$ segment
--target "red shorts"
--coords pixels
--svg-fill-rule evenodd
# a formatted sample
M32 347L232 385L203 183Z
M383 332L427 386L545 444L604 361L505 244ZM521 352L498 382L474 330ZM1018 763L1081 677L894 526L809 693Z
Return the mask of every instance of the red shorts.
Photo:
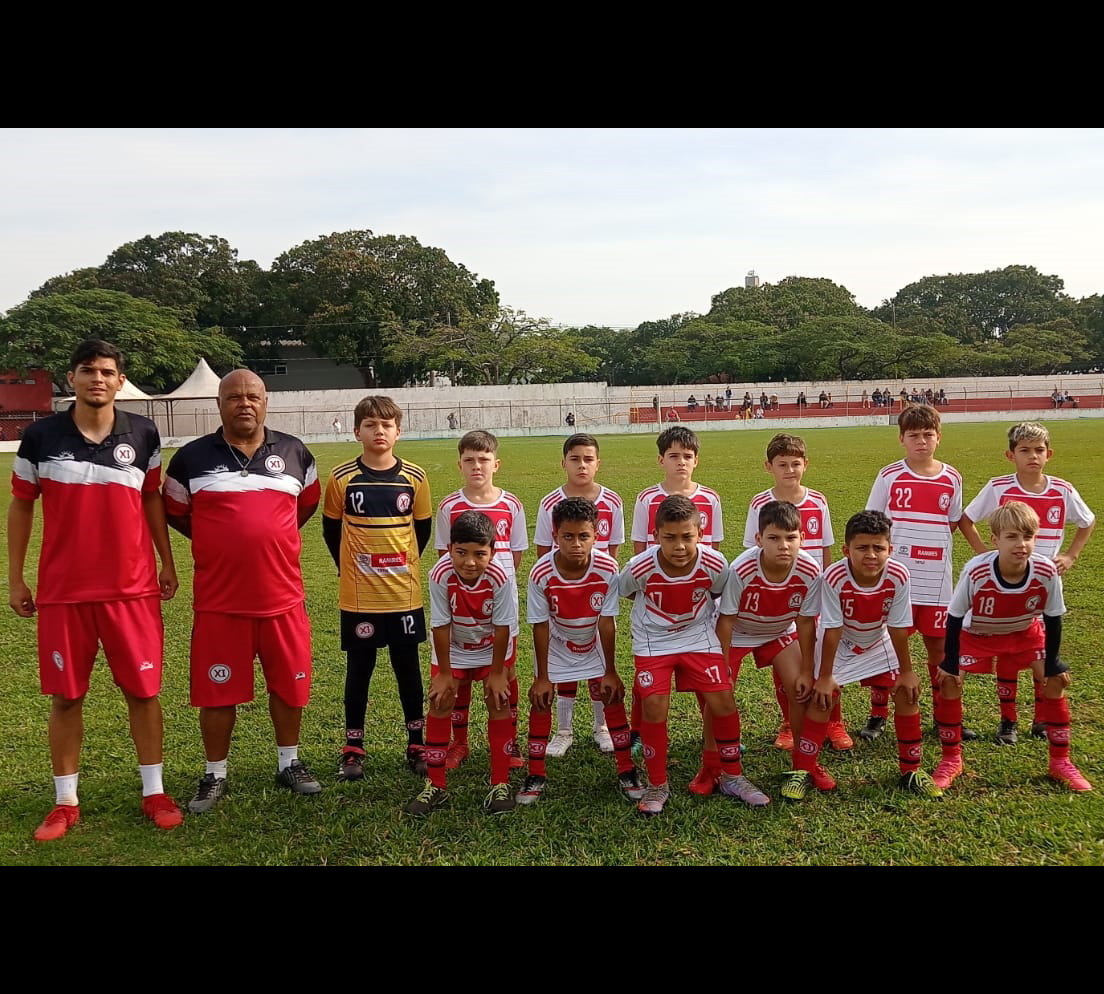
M774 658L783 650L798 640L795 635L783 635L759 646L753 647L731 646L728 655L730 667L733 672L738 672L743 659L750 653L758 670L772 665Z
M723 653L698 652L653 656L634 656L635 672L634 691L644 697L670 694L672 674L677 674L679 691L707 693L732 689L727 662Z
M947 606L921 605L912 605L912 624L909 629L909 635L918 634L926 637L937 638L945 638L946 632L948 610Z
M1019 670L1031 668L1034 663L1045 656L1045 629L1039 618L1035 618L1026 630L1009 634L984 636L974 635L964 629L961 634L960 649L960 670L973 673L992 673L996 662Z
M191 704L195 707L228 707L248 702L254 699L254 658L259 656L268 691L290 707L305 707L309 700L312 672L310 624L303 603L284 613L269 617L259 617L207 612L195 612L191 648Z
M158 696L161 686L163 641L163 630L159 596L127 600L70 604L47 604L38 606L38 649L41 692L75 701L87 693L98 646L101 642L115 683L126 693L140 700Z

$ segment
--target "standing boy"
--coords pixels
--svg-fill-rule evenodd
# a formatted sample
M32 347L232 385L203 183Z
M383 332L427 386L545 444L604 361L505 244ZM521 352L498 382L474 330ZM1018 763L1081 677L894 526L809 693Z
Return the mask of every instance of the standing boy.
M538 558L546 556L551 550L553 543L553 509L565 498L583 498L594 502L597 513L595 548L616 560L618 551L624 540L623 502L618 494L596 482L595 477L601 464L598 440L587 433L572 434L564 443L562 465L566 475L566 482L541 500L537 514L534 539ZM562 757L573 742L573 720L577 684L569 682L556 685L557 708L557 732L548 743L546 755L552 758ZM613 747L601 698L592 684L593 737L601 752L612 753Z
M346 741L338 769L338 778L347 781L363 779L365 717L378 648L387 647L398 687L407 733L406 762L411 771L425 775L423 752L424 700L418 645L426 640L420 561L432 528L432 502L424 469L393 454L401 433L402 411L388 396L368 396L356 404L353 434L362 445L361 455L334 468L327 483L322 523L324 539L338 569L341 642L346 658L344 706Z

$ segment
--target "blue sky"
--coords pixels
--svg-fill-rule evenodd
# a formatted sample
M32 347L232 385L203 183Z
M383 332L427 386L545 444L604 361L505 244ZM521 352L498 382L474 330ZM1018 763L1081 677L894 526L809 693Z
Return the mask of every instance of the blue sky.
M860 304L872 306L924 275L1028 264L1061 277L1074 297L1104 291L1104 130L1089 130L324 130L4 130L0 139L0 309L11 308L49 277L98 263L123 242L171 229L222 235L246 258L267 267L280 252L322 234L356 228L414 236L497 284L503 303L561 323L630 326L685 310L708 311L711 295L741 283L750 268L770 283L789 275L826 277L851 289Z

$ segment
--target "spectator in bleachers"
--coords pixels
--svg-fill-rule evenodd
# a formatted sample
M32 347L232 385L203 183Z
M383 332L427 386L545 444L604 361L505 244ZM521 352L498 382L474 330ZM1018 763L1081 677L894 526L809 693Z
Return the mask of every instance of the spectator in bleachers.
M708 392L705 397L705 401L706 413L714 411L714 401L712 395Z
M882 403L882 395L879 389L875 387L875 390L871 396L871 399L874 407L880 407Z
M698 405L696 398L692 393L687 400L687 406L688 412L693 413L696 409Z
M800 413L802 408L807 408L808 405L805 392L801 390L796 400L796 405Z
M778 410L779 403L777 394L772 394L770 398L770 409L774 410Z
M821 409L826 409L829 405L829 400L828 395L826 391L822 390L819 395L819 405Z
M759 406L766 410L769 404L769 399L764 389L761 393L759 400Z

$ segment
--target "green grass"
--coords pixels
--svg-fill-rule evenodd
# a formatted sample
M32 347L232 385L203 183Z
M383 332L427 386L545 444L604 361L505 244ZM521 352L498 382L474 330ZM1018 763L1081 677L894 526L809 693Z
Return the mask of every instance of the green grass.
M230 793L218 808L171 833L159 833L138 814L139 783L122 700L104 665L97 666L86 708L86 735L81 777L82 822L57 844L36 845L30 834L53 800L46 732L47 700L38 693L33 622L0 613L0 736L7 758L0 790L0 862L7 864L736 864L1104 864L1103 649L1104 534L1095 537L1067 580L1064 655L1072 664L1073 758L1099 790L1074 796L1046 780L1046 744L1025 737L1014 749L983 740L965 747L967 770L942 802L925 802L898 793L894 737L825 761L840 781L839 791L791 807L780 803L777 784L789 757L771 748L778 717L769 676L745 664L736 693L744 719L745 772L775 798L769 809L753 811L723 799L690 797L684 786L697 769L700 722L685 695L674 703L671 722L672 800L662 817L644 822L614 789L614 765L589 744L590 709L582 693L576 715L576 745L563 760L549 760L550 786L539 804L491 820L481 810L488 770L482 705L473 705L473 758L450 779L451 806L420 822L403 817L401 808L419 786L402 764L402 722L394 681L386 662L377 669L369 715L365 782L340 786L332 780L343 735L343 656L339 649L335 577L317 517L306 526L303 563L314 634L315 683L300 752L326 785L320 797L302 800L274 788L275 751L264 697L241 709L230 761ZM177 599L166 605L166 786L181 802L191 795L204 764L196 717L187 704L187 660L191 618L190 557L185 541L173 536L183 584ZM876 470L901 455L894 428L808 429L811 464L806 483L828 494L838 536L848 515L861 508ZM762 467L767 430L705 433L697 479L719 490L725 509L725 554L738 553L748 499L770 482ZM1053 472L1074 482L1091 507L1104 512L1103 422L1055 422ZM503 439L499 483L523 499L532 526L538 499L561 482L559 439ZM949 425L940 454L963 473L967 501L987 478L1005 472L1001 424ZM604 436L601 478L630 504L637 491L659 479L651 437ZM400 452L427 469L436 500L458 485L454 441L401 443ZM993 678L967 678L966 709L969 721L989 740L998 721ZM315 446L321 476L356 451L346 444ZM845 716L853 729L866 717L866 693L854 687L844 693ZM632 676L627 617L623 612L618 655L623 678ZM527 689L531 640L522 626L519 674ZM1030 723L1030 688L1024 677L1020 689L1021 730ZM937 762L939 745L929 731L925 744L925 767ZM956 567L969 558L965 542L956 538ZM11 456L0 456L0 472L10 474ZM535 558L530 550L521 567L524 576ZM74 529L73 553L80 555L80 532ZM930 726L930 701L924 704L925 726Z

